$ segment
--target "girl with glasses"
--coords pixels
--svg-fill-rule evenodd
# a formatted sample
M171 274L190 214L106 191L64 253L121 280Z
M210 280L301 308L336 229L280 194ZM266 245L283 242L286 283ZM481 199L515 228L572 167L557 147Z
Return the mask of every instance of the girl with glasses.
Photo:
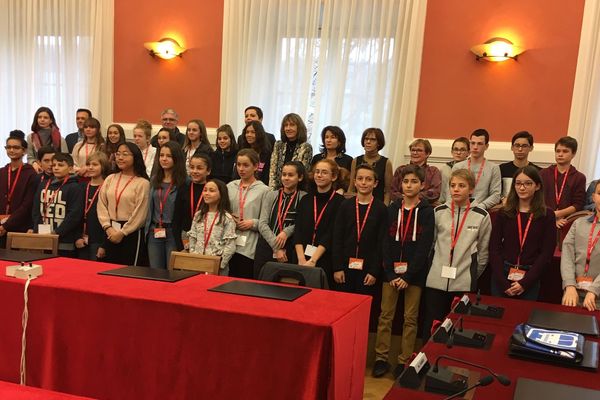
M10 159L10 163L0 169L0 246L4 248L7 232L25 232L30 228L33 199L37 180L37 175L35 169L29 164L23 164L23 158L29 146L25 140L25 135L22 131L16 130L10 132L5 148L7 155Z
M505 206L499 213L493 226L490 242L490 263L493 275L491 286L492 294L496 296L516 298L531 300L537 300L539 293L541 276L544 270L549 264L552 258L556 244L556 225L554 212L545 205L541 176L536 167L529 165L518 169L513 176L513 183L508 194Z
M106 261L118 264L129 265L144 265L145 247L143 231L144 225L149 208L148 203L150 184L141 152L135 143L125 142L117 147L115 158L118 172L108 176L101 188L97 205L98 219L107 236L107 240L105 245Z

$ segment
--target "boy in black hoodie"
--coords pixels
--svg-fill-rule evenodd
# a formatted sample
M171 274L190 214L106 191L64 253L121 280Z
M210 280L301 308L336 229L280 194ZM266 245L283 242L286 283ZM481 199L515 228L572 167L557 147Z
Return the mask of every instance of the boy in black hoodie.
M374 197L373 191L378 182L377 174L370 165L363 164L356 168L355 178L353 183L357 193L356 198L345 199L338 210L334 226L332 252L334 279L337 289L342 291L361 294L373 295L376 280L380 278L382 261L382 245L386 236L387 218L387 212L385 204L380 200Z
M77 176L71 174L74 164L71 155L64 153L56 153L53 158L52 167L54 178L40 184L34 197L32 216L35 233L54 233L59 235L59 252L60 256L74 257L75 253L74 241L79 238L78 234L81 229L83 212L83 199L82 192Z
M383 250L384 274L384 282L382 288L381 313L379 318L375 348L376 352L376 361L372 371L373 377L380 377L389 371L388 356L390 346L392 324L400 291L404 291L404 321L402 334L401 351L398 357L398 363L393 373L396 379L402 372L406 363L413 353L417 331L417 322L421 293L428 271L428 262L434 236L434 211L426 199L420 200L418 196L424 185L425 173L423 169L415 165L408 165L401 171L401 181L403 197L390 204L388 208L388 219L390 223Z

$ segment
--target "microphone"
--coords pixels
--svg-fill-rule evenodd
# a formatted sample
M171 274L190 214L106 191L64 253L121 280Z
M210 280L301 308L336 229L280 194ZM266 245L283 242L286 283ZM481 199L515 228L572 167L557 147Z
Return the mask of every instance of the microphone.
M487 371L489 373L504 386L508 386L511 384L511 380L507 377L503 375L496 373L489 368L482 365L473 363L465 360L460 359L445 355L441 355L437 357L431 372L438 373L439 369L439 362L441 359L445 359L457 362Z
M477 382L477 383L448 397L447 397L443 400L450 400L455 399L471 390L472 390L479 386L486 386L490 385L493 381L493 377L491 375L487 375L483 377Z
M446 343L447 348L450 349L454 346L454 341L456 328L458 325L458 328L459 332L463 332L463 318L464 317L460 316L454 325L454 327L450 333L448 339Z

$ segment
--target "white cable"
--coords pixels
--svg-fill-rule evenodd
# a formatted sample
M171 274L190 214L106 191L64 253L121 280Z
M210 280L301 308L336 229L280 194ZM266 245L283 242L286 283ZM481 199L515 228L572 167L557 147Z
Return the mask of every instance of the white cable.
M26 385L26 331L28 319L28 290L32 277L30 276L27 280L25 284L24 293L24 307L22 317L22 346L20 366L20 385Z

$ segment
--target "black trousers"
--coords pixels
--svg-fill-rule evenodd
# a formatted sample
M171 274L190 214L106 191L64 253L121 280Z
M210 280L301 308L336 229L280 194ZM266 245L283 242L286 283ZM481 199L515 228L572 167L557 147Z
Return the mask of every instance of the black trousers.
M247 257L239 253L235 253L232 257L229 263L229 276L234 277L249 279L253 279L254 267L254 260Z
M257 279L263 266L268 262L273 261L278 262L273 256L273 251L271 247L265 239L261 236L258 240L254 260L254 278ZM298 264L297 256L295 250L293 243L293 238L288 238L285 245L286 255L288 259L287 264Z
M110 242L110 240L106 240L105 246L106 256L102 261L129 266L147 266L147 251L142 228L137 231L125 236L121 242L117 244Z
M424 344L428 340L431 335L431 330L434 320L442 321L447 316L451 309L452 302L455 297L461 297L465 292L449 292L441 290L429 288L425 288L423 299L425 306L423 318L423 329L422 336Z

